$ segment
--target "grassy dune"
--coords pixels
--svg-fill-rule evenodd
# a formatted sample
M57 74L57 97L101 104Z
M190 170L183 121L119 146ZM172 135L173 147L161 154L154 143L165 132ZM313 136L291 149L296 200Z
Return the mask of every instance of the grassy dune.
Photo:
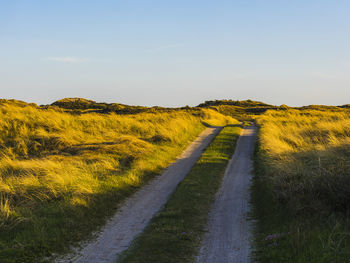
M348 218L350 209L350 111L337 109L333 111L303 110L269 111L256 119L260 127L260 138L256 161L256 174L253 190L254 217L258 220L256 232L257 256L259 262L350 262L350 222Z
M218 125L235 124L237 120L206 109L194 109L126 115L89 113L81 114L69 114L55 107L40 108L35 105L16 102L0 101L0 262L35 262L55 252L66 251L69 245L89 236L92 230L103 224L106 218L114 212L120 202L153 176L164 168L208 125Z
M263 113L270 109L278 109L284 106L279 107L260 102L256 101L248 100L243 101L225 100L214 100L212 101L207 101L198 105L198 107L202 107L212 109L224 115L230 116L238 119L242 121L252 121L255 117L255 116Z

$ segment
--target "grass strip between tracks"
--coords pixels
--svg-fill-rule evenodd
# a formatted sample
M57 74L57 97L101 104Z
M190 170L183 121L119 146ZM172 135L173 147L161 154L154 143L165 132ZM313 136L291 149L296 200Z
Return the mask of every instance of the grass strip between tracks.
M150 263L193 262L199 248L201 239L204 233L207 224L209 212L220 184L229 160L233 154L237 139L242 129L237 126L230 126L224 128L209 146L187 176L178 186L163 209L153 218L148 226L145 230L133 243L129 249L120 256L118 263L127 263L134 262Z

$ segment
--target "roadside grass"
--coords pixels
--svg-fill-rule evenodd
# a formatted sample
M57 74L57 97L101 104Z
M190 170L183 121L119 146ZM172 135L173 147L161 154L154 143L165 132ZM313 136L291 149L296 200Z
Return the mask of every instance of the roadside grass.
M252 217L256 220L255 237L256 250L254 254L256 261L263 263L274 262L285 263L289 262L302 263L350 262L350 164L350 115L348 110L335 112L311 110L303 111L288 110L283 112L268 112L257 119L260 126L259 141L255 156L255 173L252 189L252 200L253 208Z
M177 157L190 142L194 140L205 127L204 122L208 125L225 125L238 122L234 119L210 110L181 110L158 113L144 113L129 115L86 113L81 115L66 113L57 108L42 109L32 104L0 100L0 263L21 262L40 262L56 253L68 252L70 246L90 236L92 232L105 223L106 219L114 213L121 201L134 192L148 180L159 173Z
M208 147L186 177L178 186L163 209L154 217L141 235L137 237L129 249L120 256L117 263L150 263L193 262L199 248L201 239L205 231L207 223L209 212L229 160L234 152L236 141L242 129L238 126L224 128Z

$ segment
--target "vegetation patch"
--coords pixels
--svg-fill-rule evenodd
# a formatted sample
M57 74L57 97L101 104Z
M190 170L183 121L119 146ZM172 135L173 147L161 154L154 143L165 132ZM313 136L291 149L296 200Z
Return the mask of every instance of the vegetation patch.
M104 224L107 218L115 212L120 202L155 175L159 173L184 150L187 145L196 138L205 127L202 122L224 125L238 121L208 109L180 110L119 115L115 113L101 114L90 112L79 114L64 111L56 107L41 107L23 102L0 100L0 262L38 262L57 252L67 252L70 246L90 236L91 232ZM92 103L91 101L77 100L78 105ZM82 112L89 106L83 106Z
M208 218L208 215L216 193L219 187L227 165L234 151L237 139L242 128L238 127L225 127L205 151L202 156L182 182L178 186L161 212L156 215L142 234L134 241L132 246L122 255L118 262L123 263L150 263L193 262L199 248L201 239L204 233Z
M255 163L255 176L252 190L253 216L257 221L256 230L256 249L255 256L258 262L295 262L299 263L314 262L349 262L350 254L350 222L349 218L350 206L350 115L348 110L338 110L327 111L322 108L317 110L304 109L304 110L269 111L257 119L260 126L259 143L256 154Z

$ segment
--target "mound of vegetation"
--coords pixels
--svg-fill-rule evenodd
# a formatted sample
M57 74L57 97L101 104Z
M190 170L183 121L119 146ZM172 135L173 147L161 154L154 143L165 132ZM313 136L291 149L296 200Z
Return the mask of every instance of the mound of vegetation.
M37 104L33 103L28 103L23 101L12 99L0 99L0 105L10 104L13 105L20 107L28 107L26 106L38 107Z
M73 109L71 110L78 109L82 109L80 110L89 109L104 109L109 105L106 103L98 103L94 101L85 99L83 98L65 98L52 103L53 106L56 106L67 109Z
M72 113L78 114L95 112L96 113L109 113L113 112L119 114L136 114L146 112L172 112L176 110L182 110L180 109L159 107L157 106L153 107L137 106L132 106L123 104L115 103L101 103L86 99L82 98L66 98L56 101L50 105L42 106L46 109L50 107L55 106Z
M256 115L262 114L268 110L276 110L281 108L261 102L249 100L240 101L238 100L213 100L211 101L207 101L203 103L198 105L197 107L205 108L209 108L217 111L222 114L236 118L243 121L245 120L252 121Z
M328 111L341 111L343 110L342 107L335 106L321 105L307 105L309 106L304 106L296 108L294 109L305 110L311 110Z
M111 113L103 114L88 112L81 114L73 114L69 111L65 112L56 106L44 108L12 101L0 101L0 108L0 262L39 262L41 258L49 256L54 252L66 251L71 244L89 236L90 233L105 222L106 218L114 212L120 202L148 180L160 172L208 125L222 125L238 123L235 119L220 114L209 109L182 110L163 112L146 112L132 115ZM73 108L76 102L80 107L91 107L92 101L65 101L67 107Z
M262 102L261 102L250 100L241 100L243 101L235 100L212 100L210 101L206 101L203 103L198 105L198 107L205 107L214 106L225 105L238 106L246 108L257 107L271 107L273 106Z
M185 110L194 110L197 108L208 108L216 111L224 115L229 116L243 120L253 120L255 115L263 113L270 109L282 109L284 108L274 106L261 102L249 100L242 101L228 100L223 100L207 101L193 108L188 106L179 108L169 108L156 106L152 107L138 106L133 106L116 103L99 103L94 101L81 98L64 98L66 99L59 100L51 104L52 105L42 106L46 109L54 106L71 113L79 114L95 112L96 113L109 113L113 112L119 114L135 114L149 112L169 112Z
M257 261L262 262L348 262L350 250L350 222L349 218L350 206L350 111L327 111L323 110L301 110L269 111L257 118L260 128L260 138L256 164L256 174L253 191L254 214L257 220Z

